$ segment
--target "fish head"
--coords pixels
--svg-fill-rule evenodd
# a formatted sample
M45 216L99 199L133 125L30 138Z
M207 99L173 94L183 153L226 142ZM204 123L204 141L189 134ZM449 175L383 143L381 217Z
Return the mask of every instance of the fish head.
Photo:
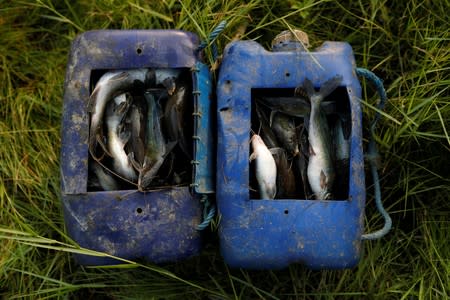
M250 141L254 147L257 145L264 144L263 140L262 139L258 134L254 134L251 138Z

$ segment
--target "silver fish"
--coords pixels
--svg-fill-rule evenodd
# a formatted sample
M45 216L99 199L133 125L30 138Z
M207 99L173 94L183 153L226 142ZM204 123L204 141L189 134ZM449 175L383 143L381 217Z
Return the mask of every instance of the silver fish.
M137 175L132 165L128 159L128 157L125 151L125 146L130 139L131 133L125 126L124 119L132 100L130 94L122 94L114 98L114 101L108 103L105 114L107 133L107 148L112 158L112 165L115 172L119 175L128 180L133 181L137 181Z
M336 76L323 84L319 92L316 92L312 83L309 79L305 79L304 83L304 87L310 99L311 105L311 111L309 121L308 137L310 149L308 167L307 171L308 179L312 191L317 199L332 199L332 188L335 176L335 172L332 159L332 149L330 133L327 119L321 108L321 104L324 98L337 88L342 81L342 76Z
M186 135L186 131L188 131L186 127L186 121L185 117L187 108L189 104L188 101L190 101L189 94L189 87L187 83L181 81L177 86L175 91L169 98L166 104L164 114L164 124L167 131L169 141L173 142L177 142L179 146L189 159L192 159L192 143L190 143Z
M161 110L153 95L150 93L145 93L144 95L147 105L147 118L146 141L146 148L144 161L142 167L138 167L139 174L138 183L138 189L141 191L145 190L150 184L156 175L164 161L165 158L175 145L173 142L166 145L165 139L163 135L160 122L161 114Z
M96 161L93 160L89 162L89 166L92 172L96 175L98 182L98 183L103 190L106 191L118 190L118 184L109 171L108 171Z
M338 117L336 120L333 132L335 148L335 156L336 160L348 160L350 156L350 150L349 139L345 137L343 121Z
M274 199L276 195L276 185L277 169L275 161L271 153L259 135L254 134L251 139L252 149L253 147L253 152L250 156L250 161L255 160L256 170L256 178L258 183L260 195L261 199Z
M132 70L119 70L105 73L98 81L89 99L88 108L91 115L89 142L89 150L93 158L97 160L100 159L96 152L97 144L100 144L104 151L107 152L106 146L104 145L102 133L104 111L108 101L128 90L132 89L136 81L146 84L155 76L153 71L146 69L136 69Z
M335 159L336 173L335 188L341 191L346 191L346 185L348 188L349 173L349 169L350 147L349 140L346 136L346 130L342 127L346 127L343 124L345 121L338 117L335 123L333 133L333 137L335 152ZM345 197L344 195L341 196Z
M145 155L146 133L146 125L145 120L147 115L145 101L144 97L140 95L136 95L128 113L126 122L128 127L130 128L131 136L126 149L128 154L132 153L132 156L136 163L141 166L143 164Z

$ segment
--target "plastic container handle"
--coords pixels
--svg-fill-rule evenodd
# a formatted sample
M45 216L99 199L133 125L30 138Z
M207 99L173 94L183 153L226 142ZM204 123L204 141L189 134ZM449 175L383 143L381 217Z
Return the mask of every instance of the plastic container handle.
M374 190L376 206L379 212L383 217L385 221L383 228L374 232L361 235L361 240L373 240L381 238L387 234L392 227L392 220L390 216L383 206L381 199L381 193L378 173L377 168L378 153L375 141L374 134L376 124L380 117L379 111L383 111L387 96L381 79L372 72L364 68L356 68L356 74L369 80L374 84L380 97L380 101L378 105L378 109L370 126L370 133L367 157L369 161L372 176L374 184Z

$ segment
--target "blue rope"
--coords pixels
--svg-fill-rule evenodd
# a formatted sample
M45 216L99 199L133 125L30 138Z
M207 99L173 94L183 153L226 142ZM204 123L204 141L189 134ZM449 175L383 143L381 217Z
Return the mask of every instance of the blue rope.
M210 42L214 42L214 41L222 32L225 29L227 22L224 20L218 24L210 34L207 40L201 42L197 49L199 52L206 48ZM218 53L217 47L214 43L212 46L212 50L213 60L216 60Z
M200 231L205 229L208 227L215 215L216 211L215 205L211 204L207 195L203 195L201 201L203 204L203 222L198 225L196 229Z
M385 221L384 227L381 229L372 233L364 234L361 237L362 240L373 240L381 238L389 232L392 227L392 220L387 212L384 208L381 199L381 194L379 178L377 168L378 157L379 157L375 141L375 130L376 124L380 118L380 114L379 111L383 110L387 99L387 95L385 89L384 89L382 80L369 70L362 68L357 68L356 71L357 75L365 78L371 81L375 86L380 97L380 101L378 105L378 109L370 126L370 138L368 148L368 153L367 157L369 161L372 176L374 183L374 190L376 206L379 212L383 217Z

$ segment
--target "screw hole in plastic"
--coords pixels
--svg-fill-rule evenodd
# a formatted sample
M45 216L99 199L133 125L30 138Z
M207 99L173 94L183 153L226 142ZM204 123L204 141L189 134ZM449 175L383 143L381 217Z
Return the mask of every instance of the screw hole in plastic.
M136 53L139 55L141 55L143 51L142 49L138 47L136 50Z
M140 214L143 212L142 207L141 209L140 207L136 209L136 211L139 215Z
M287 214L285 215L289 214L289 210L287 209L285 209L284 212L284 214Z

